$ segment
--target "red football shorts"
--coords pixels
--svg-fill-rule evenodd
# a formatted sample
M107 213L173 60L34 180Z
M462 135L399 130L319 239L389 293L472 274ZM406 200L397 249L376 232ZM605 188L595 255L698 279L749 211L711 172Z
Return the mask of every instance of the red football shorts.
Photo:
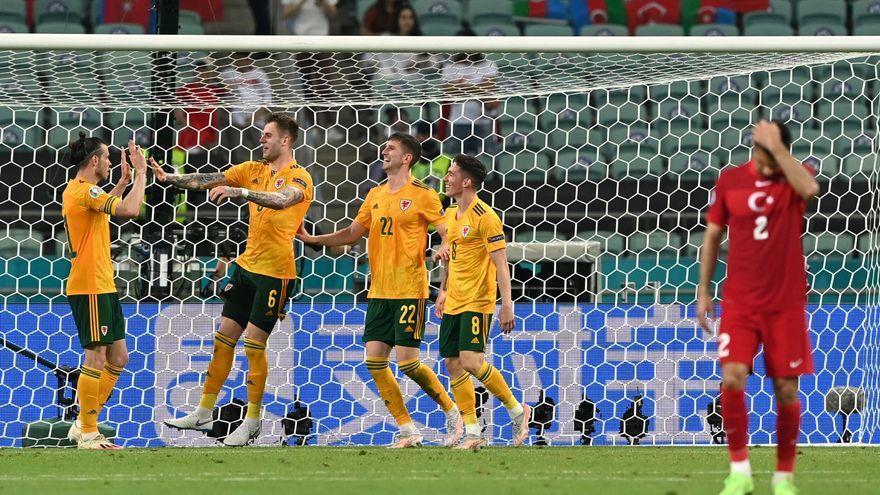
M753 363L758 351L759 344L763 344L764 358L768 376L781 378L813 373L814 368L805 310L801 308L770 312L754 311L750 309L739 309L723 304L718 345L719 358L722 365L727 362L743 363L753 369Z

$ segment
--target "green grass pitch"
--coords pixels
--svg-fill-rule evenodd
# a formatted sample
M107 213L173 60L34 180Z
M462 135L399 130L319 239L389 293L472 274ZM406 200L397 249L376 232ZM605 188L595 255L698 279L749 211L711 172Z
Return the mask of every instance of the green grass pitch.
M46 494L148 494L152 495L246 493L269 494L293 493L316 494L369 494L414 493L418 495L447 494L583 494L587 493L684 495L689 494L718 494L728 470L726 450L716 447L629 447L487 448L478 453L451 451L437 447L395 451L378 448L289 447L285 448L188 448L132 449L114 452L87 452L70 449L0 449L0 493ZM796 480L802 494L844 495L879 494L877 478L880 473L880 449L868 447L842 448L799 448ZM769 482L775 460L775 449L768 447L752 448L752 462L756 475L756 494L770 494Z

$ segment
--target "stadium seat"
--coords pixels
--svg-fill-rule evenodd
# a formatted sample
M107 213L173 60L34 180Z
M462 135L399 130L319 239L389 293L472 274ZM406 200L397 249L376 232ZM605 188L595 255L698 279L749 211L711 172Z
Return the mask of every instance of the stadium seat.
M724 76L720 76L709 80L708 91L704 98L705 102L706 112L711 115L720 109L727 111L742 106L753 109L756 104L759 92L751 84L749 76L736 76L732 77Z
M637 27L635 33L636 36L683 36L684 32L683 27L679 24L671 24L656 23L652 24L645 24Z
M676 81L671 83L654 85L648 87L649 100L653 102L659 102L667 98L671 98L677 100L687 97L699 97L703 95L700 81Z
M539 117L539 125L541 129L549 131L556 129L568 130L578 126L589 128L592 124L591 112L585 108L578 112L570 108L566 108L555 112L551 110L543 111Z
M759 74L755 75L756 80L765 87L761 91L761 104L765 106L771 106L781 101L790 102L801 100L812 101L814 96L813 75L810 68L804 67L799 67L793 69Z
M661 101L657 109L656 118L652 123L652 128L664 134L669 133L679 135L683 134L691 130L701 130L706 128L705 120L699 109L699 100L695 97L688 97L677 100L669 99Z
M0 142L0 149L7 151L30 151L38 148L44 143L44 131L37 119L38 112L31 109L0 107L0 134L3 138Z
M30 30L28 26L24 23L7 19L3 19L5 20L0 20L0 33L28 33Z
M459 0L415 0L412 4L421 24L429 20L435 20L444 19L460 25L462 18L462 7Z
M880 35L880 22L877 24L863 24L855 27L853 31L853 35L858 36L876 36Z
M866 83L864 79L854 77L844 80L836 79L824 80L821 85L821 95L824 100L834 100L843 97L853 99L861 97L867 94L866 89Z
M0 3L0 25L7 23L19 23L24 24L27 18L26 11L26 0L5 0Z
M205 35L204 27L200 24L179 24L178 34L183 35Z
M732 24L697 24L692 26L690 32L690 36L739 36L740 34L738 27Z
M144 34L145 32L144 27L138 24L122 23L110 23L97 26L95 29L95 34Z
M366 13L375 2L375 0L356 0L356 9L357 21L360 25L363 21Z
M755 109L744 107L738 107L729 109L720 109L709 116L709 129L720 132L730 128L737 129L743 129L748 127L757 121L757 113Z
M625 124L642 120L645 120L646 112L644 106L638 103L627 102L620 105L608 104L599 107L597 115L597 123L601 126L608 127L619 122Z
M745 25L743 34L746 36L794 36L794 29L789 24L773 23L760 23L758 24L749 24Z
M842 161L840 169L842 174L850 180L865 181L874 173L874 169L877 159L876 155L852 155L845 157Z
M198 12L191 10L181 9L179 12L179 17L178 21L181 26L187 24L202 25L203 21L200 14Z
M798 35L803 36L845 36L848 34L847 29L843 24L836 24L825 22L812 22L812 23L801 25L798 29Z
M668 166L669 172L686 180L698 181L708 176L715 177L715 170L720 169L720 162L718 157L719 135L714 132L706 132L700 133L692 132L677 136L667 136L661 143L662 154L668 158Z
M420 21L420 26L424 35L431 36L454 36L461 30L461 26L459 22L445 17L439 17L437 18L432 18Z
M855 241L852 235L848 233L823 232L819 233L807 233L803 236L804 252L807 257L818 255L826 255L830 254L843 255L850 255L855 247Z
M613 89L608 90L602 89L598 89L591 92L592 97L595 105L600 107L606 105L620 106L628 103L639 104L643 104L648 98L647 87L640 85L623 88Z
M484 24L513 24L513 0L480 0L478 1L470 1L467 5L467 17L471 25Z
M518 27L510 21L510 23L498 22L492 22L488 23L472 24L472 29L477 36L519 36L520 34Z
M608 157L611 175L616 178L621 178L628 175L633 178L639 178L649 173L659 176L662 171L662 164L659 154L659 140L649 133L647 125L635 124L616 126L609 130L608 141L603 150L603 155Z
M78 22L56 22L50 21L48 22L43 22L36 25L35 33L45 33L68 34L84 34L85 30L84 26Z
M554 169L556 176L560 181L577 183L588 179L588 180L597 182L607 177L607 166L602 161L597 148L589 146L578 150L560 151L557 155L556 163Z
M34 7L34 18L36 23L40 24L48 22L73 23L81 23L83 17L85 13L85 0L36 0Z
M578 112L580 122L591 122L588 106L588 96L585 94L565 94L555 93L539 100L539 110L547 112L560 113L569 110Z
M816 109L817 118L821 121L821 127L824 132L834 135L860 133L865 129L870 112L868 98L859 98L855 100L843 98L833 101L820 101Z
M845 0L799 0L797 7L797 22L798 26L804 26L814 23L845 24L847 20L847 5Z
M85 132L87 136L95 136L103 138L102 119L101 110L94 108L72 108L68 109L52 108L47 110L48 131L47 142L52 149L61 149L77 138L80 131Z
M770 114L773 119L781 121L788 124L792 123L796 123L799 127L810 121L814 118L812 105L801 101L794 104L778 103L770 108Z
M743 17L744 23L754 24L763 22L776 23L781 23L790 24L792 19L792 14L793 10L791 1L786 0L771 0L769 9L765 11L754 11L746 13Z
M123 146L127 144L128 140L134 138L135 142L142 146L147 145L151 142L152 132L147 126L147 115L143 109L130 109L126 111L112 111L107 114L105 121L111 132L111 143L115 146Z
M554 129L549 131L547 135L547 141L549 149L560 150L564 148L581 149L588 144L597 148L603 145L606 141L606 135L604 130L595 128L589 129L579 126L569 129Z
M852 25L857 28L861 26L870 25L876 25L880 24L880 0L857 0L851 4L852 12Z
M629 32L627 26L614 24L594 24L583 26L580 31L580 36L628 36Z
M851 154L868 155L874 152L875 147L875 134L872 132L853 135L847 135L839 136L833 140L832 147L834 155L840 157L846 156Z
M745 128L738 128L728 129L720 133L720 146L718 152L720 164L738 164L746 162L750 158L752 142L751 130L750 126Z
M527 36L572 36L574 33L572 27L567 25L528 24L525 25L524 34Z

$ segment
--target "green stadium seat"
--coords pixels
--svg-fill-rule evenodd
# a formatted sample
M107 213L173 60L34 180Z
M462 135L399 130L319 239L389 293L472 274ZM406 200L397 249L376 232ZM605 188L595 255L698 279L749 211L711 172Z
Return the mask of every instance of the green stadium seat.
M111 142L114 146L121 147L127 145L128 140L134 138L136 143L142 146L146 146L151 143L152 135L151 131L147 126L147 115L146 110L140 109L130 109L125 111L111 112L106 115L106 121L111 133Z
M866 23L855 27L853 31L853 35L858 36L876 36L880 35L880 21L876 24L868 24Z
M813 129L804 129L799 136L795 136L791 148L793 153L806 156L811 154L826 155L832 153L832 143L831 139L820 131Z
M85 13L85 0L36 0L33 11L35 21L38 25L47 22L74 23L80 23Z
M714 132L691 132L679 136L671 135L663 139L661 143L662 155L668 158L668 168L670 172L687 180L700 180L709 175L715 176L714 170L720 169L720 162L717 152L719 145L719 134Z
M462 18L462 6L459 0L415 0L412 4L421 25L426 21L433 21L443 19L453 22L460 25Z
M642 104L648 99L648 92L646 87L641 85L624 88L606 90L602 89L592 91L592 96L596 106L610 105L619 106L629 103Z
M48 21L37 24L35 30L36 33L73 34L84 34L85 30L84 26L78 22L60 22Z
M524 34L527 36L571 36L575 34L571 26L567 25L530 24L525 24Z
M801 101L794 104L778 103L770 108L770 116L775 120L779 120L786 123L795 123L801 126L805 123L809 122L814 118L812 105Z
M461 30L461 24L457 21L456 21L444 17L430 18L419 22L424 35L431 36L453 36Z
M870 175L874 173L874 168L877 164L877 157L874 153L870 155L851 155L844 157L841 164L840 171L846 177L851 180L866 181Z
M870 25L876 25L880 24L880 0L857 0L851 4L852 12L852 25L857 28L861 26Z
M833 143L833 154L840 157L853 153L863 155L867 155L872 153L876 147L874 143L876 139L874 133L864 133L856 135L846 135L836 138Z
M561 150L565 148L579 150L588 144L598 147L605 143L605 132L599 129L589 129L578 126L568 129L557 129L549 130L547 134L547 144L550 149L555 150Z
M738 27L732 24L696 24L691 27L690 36L739 36L740 34Z
M26 23L27 17L25 0L5 0L0 3L0 25L8 23L17 23L22 24Z
M659 132L664 134L668 133L680 135L693 130L701 130L706 128L705 116L699 112L699 101L694 97L689 97L678 100L668 99L664 100L659 104L656 116L658 117L652 122L652 128Z
M845 0L799 0L797 7L797 25L802 26L814 23L827 23L844 25L847 20L847 4Z
M703 95L700 81L676 81L671 83L655 85L648 87L648 91L649 99L654 102L659 102L667 98L671 98L675 100L680 100L686 97L699 97Z
M540 128L546 131L551 131L557 129L568 130L578 126L588 128L592 125L591 120L591 113L588 109L584 109L579 112L572 109L564 109L557 113L549 110L541 113L539 119L539 124Z
M758 97L758 90L753 87L748 76L720 76L710 79L708 87L708 91L704 98L706 111L710 115L720 110L728 112L740 107L751 108L755 107Z
M30 31L27 25L21 22L7 19L0 19L0 33L29 33Z
M582 27L579 34L582 36L629 36L629 31L627 26L614 24L590 24Z
M852 235L848 233L820 232L822 233L806 233L803 237L804 252L807 257L818 255L825 255L834 254L844 256L851 255L855 247L855 241Z
M77 108L63 109L54 107L47 110L48 133L47 140L49 146L54 149L61 149L65 147L72 141L78 138L79 131L85 132L87 136L95 136L103 138L103 132L102 115L100 110L95 108Z
M205 35L204 27L200 24L181 24L178 30L178 34L183 35Z
M587 179L597 182L607 177L607 166L603 161L597 147L587 146L579 150L573 150L561 151L557 154L555 167L553 169L558 179L565 182L582 182Z
M467 5L467 18L472 26L482 24L513 24L513 0L480 0L478 1L470 1Z
M95 34L144 34L145 32L144 27L138 24L124 23L110 23L98 25L95 29Z
M183 9L179 11L179 17L178 21L180 25L192 24L199 25L203 25L203 20L198 12L191 10Z
M867 94L865 80L853 77L845 80L833 79L824 81L821 85L821 94L824 100L832 100L843 97L853 99L861 97Z
M0 142L0 149L12 151L32 151L44 145L44 130L38 121L38 112L31 109L0 107L0 134L2 138Z
M615 178L631 177L637 179L649 174L659 176L662 172L662 159L659 154L659 141L649 133L646 125L619 125L609 130L609 140L603 148L603 155L608 159L610 175Z
M636 36L683 36L684 32L683 27L679 24L673 24L656 23L652 24L645 24L637 27L635 33Z
M839 61L832 64L821 64L812 68L813 78L818 81L823 81L834 78L839 80L860 79L876 79L876 61L872 61L866 57L858 57Z
M844 36L848 35L847 27L842 24L840 24L825 22L812 22L810 23L801 25L798 29L798 35L803 36Z
M597 115L597 123L602 126L607 127L611 126L617 123L628 123L645 120L646 112L643 105L636 103L626 103L619 105L607 104L599 107Z
M720 109L709 116L709 129L720 132L724 131L731 128L736 129L742 129L750 127L753 123L757 121L757 113L755 109L740 107L741 108L724 109Z
M548 96L539 100L539 109L546 112L559 113L563 112L567 110L572 110L578 113L581 118L580 121L585 122L589 122L593 121L589 118L588 103L588 96L584 94L563 94L557 93ZM582 120L585 116L588 120Z
M789 24L777 23L760 23L758 24L746 24L744 28L744 36L794 36L794 29Z
M817 106L817 118L823 131L832 135L850 134L863 132L866 128L870 112L869 107L870 102L865 98L860 98L853 100L842 98L834 101L820 101Z
M518 27L511 22L487 22L485 23L473 24L472 29L477 36L519 36L520 34Z

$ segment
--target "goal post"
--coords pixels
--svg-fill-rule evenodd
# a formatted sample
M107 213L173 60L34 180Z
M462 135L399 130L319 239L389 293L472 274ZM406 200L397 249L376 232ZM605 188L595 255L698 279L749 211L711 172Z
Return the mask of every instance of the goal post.
M793 130L793 155L814 167L823 191L808 209L804 239L810 282L808 310L817 371L800 383L804 407L802 443L833 444L844 438L861 445L880 445L880 217L878 156L880 37L693 37L301 37L0 34L0 337L59 366L78 367L82 355L62 288L69 266L59 195L72 175L63 150L80 130L110 142L114 164L122 144L132 137L169 169L213 172L256 155L260 130L268 110L294 113L302 129L294 153L316 181L316 198L309 221L326 232L348 226L369 187L382 178L377 151L391 132L411 132L423 141L424 159L412 172L440 191L445 167L457 152L473 153L492 171L479 195L501 215L510 248L518 329L508 336L494 330L486 356L512 384L517 395L537 408L535 436L553 445L646 443L658 445L706 445L718 438L709 421L720 383L714 339L697 328L694 302L705 209L720 168L750 159L751 127L760 119L780 119ZM242 252L247 234L246 210L238 204L213 205L201 194L148 185L148 200L139 219L111 222L116 280L126 317L131 360L101 421L115 425L118 441L127 446L211 445L205 435L167 430L160 421L196 407L219 313L224 261ZM262 445L293 435L321 445L387 444L395 429L363 365L362 331L368 270L362 244L347 252L318 252L297 243L300 280L287 316L267 343L270 367ZM40 443L27 435L37 421L54 421L58 406L52 371L10 348L0 348L0 446ZM775 412L770 382L749 380L751 444L773 443ZM417 386L398 373L410 412L432 442L441 438L444 416ZM506 410L491 398L480 409L486 435L499 445L511 440ZM424 360L449 384L438 354L438 321L431 315L422 349ZM240 355L217 404L246 398L245 362ZM298 405L306 408L312 427L298 433L287 426ZM715 279L723 280L723 261Z

